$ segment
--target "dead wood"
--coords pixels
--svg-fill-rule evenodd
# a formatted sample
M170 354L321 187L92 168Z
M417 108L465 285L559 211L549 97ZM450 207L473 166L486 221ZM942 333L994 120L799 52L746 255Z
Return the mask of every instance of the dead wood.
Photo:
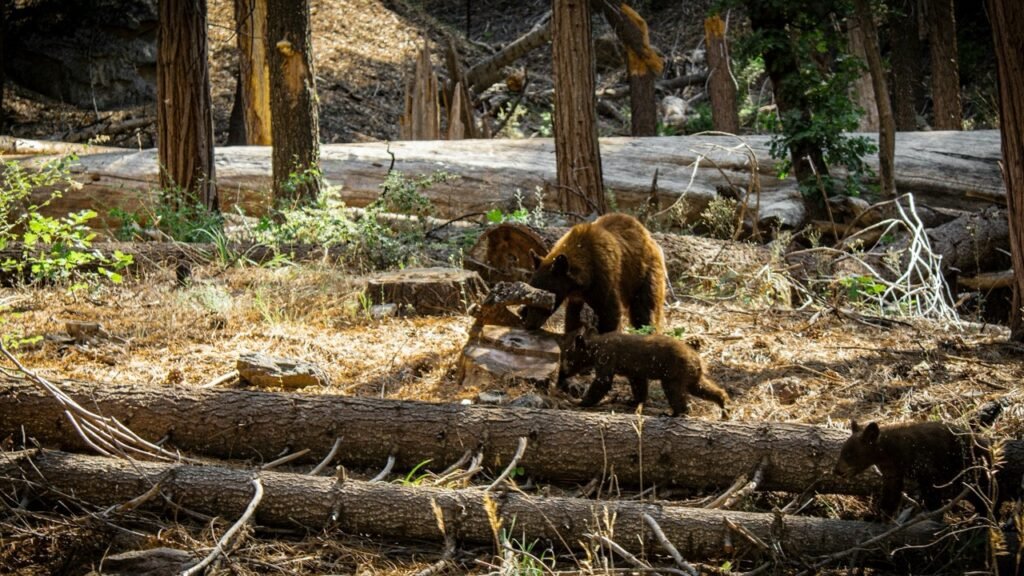
M558 551L578 551L590 534L614 534L616 543L631 554L657 549L655 532L647 527L644 516L651 518L683 557L694 560L724 557L722 527L723 518L792 557L838 554L887 532L887 526L873 523L795 516L781 517L781 525L773 514L698 509L622 500L604 501L570 498L529 496L511 492L498 495L482 490L450 490L426 486L413 487L274 472L259 472L264 496L253 517L259 525L290 528L297 525L319 530L378 535L394 539L444 541L449 532L465 543L492 544L494 537L492 518L496 515L500 526L514 526L528 541L539 540ZM157 482L166 498L152 500L142 506L171 513L166 501L196 512L228 518L240 517L253 500L253 477L250 471L220 467L147 463L47 451L10 453L0 464L0 477L6 490L31 488L31 493L47 501L63 500L68 494L99 507L117 505L147 491ZM936 537L934 524L922 523L894 533L878 546L859 551L860 559L891 562L890 550L900 549L895 560L906 561L915 553L906 549L927 544ZM439 510L443 523L435 518Z
M475 94L481 94L492 85L504 78L503 69L528 53L542 46L551 40L551 15L549 10L531 30L489 58L471 67L465 74L467 84Z
M438 140L440 136L440 109L438 101L438 79L432 67L429 45L425 44L418 54L407 82L406 87L404 114L400 118L399 129L402 140Z
M1014 278L1014 271L1011 269L1002 271L978 274L970 277L964 276L959 276L956 282L960 285L973 290L986 291L1001 288L1011 288Z
M486 285L476 272L451 268L433 267L435 268L413 268L375 274L367 282L365 291L373 304L397 304L400 310L413 310L418 314L440 314L463 313L473 304L482 300L488 291Z

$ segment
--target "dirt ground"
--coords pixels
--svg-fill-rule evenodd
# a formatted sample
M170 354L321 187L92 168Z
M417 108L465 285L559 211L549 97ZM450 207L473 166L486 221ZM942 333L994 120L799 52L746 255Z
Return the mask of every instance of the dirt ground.
M471 323L469 316L368 319L359 297L365 279L339 269L304 266L222 269L212 266L196 270L192 286L176 287L173 270L154 270L121 286L71 296L60 288L4 289L0 297L10 308L3 318L3 332L48 338L16 350L23 362L51 378L186 389L201 386L233 368L239 352L258 351L305 359L321 365L331 374L331 386L303 389L302 394L335 394L442 402L475 401L481 391L455 382L455 364ZM962 331L922 320L878 329L826 312L751 306L741 301L685 294L668 308L667 327L698 347L712 377L729 389L734 399L729 420L751 422L800 422L842 428L850 418L888 422L938 419L963 422L983 403L1001 398L1009 405L990 431L993 437L1020 438L1024 430L1024 410L1018 385L1024 378L1024 348L1006 343L1006 329L967 323ZM232 557L233 574L296 573L408 574L425 567L437 559L436 546L259 530ZM85 516L57 520L42 514L37 534L0 554L10 563L27 553L25 546L47 547L72 534L96 529ZM201 548L216 539L208 526L152 520L165 527L152 537L162 545ZM845 518L860 518L869 512L868 501L856 497L821 496L803 513ZM116 340L89 346L72 345L61 340L68 320L100 321ZM492 562L493 550L463 550L457 558L467 572L484 574L492 570L476 561ZM620 382L596 411L628 411L628 384ZM766 511L787 495L750 497L740 508ZM654 386L646 414L667 414L668 407L661 390ZM691 418L717 419L714 406L696 400ZM564 408L578 410L567 397L557 399ZM533 390L506 390L512 396Z

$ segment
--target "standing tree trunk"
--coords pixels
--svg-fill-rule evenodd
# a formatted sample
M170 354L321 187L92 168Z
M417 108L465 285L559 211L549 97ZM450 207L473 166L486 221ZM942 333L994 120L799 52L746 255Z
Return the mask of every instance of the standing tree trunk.
M9 16L7 12L8 4L8 0L0 0L0 133L6 129L6 115L3 108L5 76L4 71L4 56L5 30Z
M714 130L736 134L739 130L736 89L732 78L725 23L717 13L705 19L704 25L709 73L709 84L708 91L712 109L712 121Z
M917 0L904 0L891 6L894 15L891 21L890 32L894 112L896 129L900 131L917 131L917 106L921 96L922 62L922 47L918 23Z
M235 86L235 92L230 113L229 120L227 141L226 146L242 146L247 144L248 132L245 123L245 106L243 94L242 80L240 70L236 69L234 74Z
M275 203L300 202L312 202L319 196L321 182L319 162L320 154L319 139L318 106L315 89L315 75L310 36L309 0L267 0L267 28L266 45L271 73L271 116L286 121L272 122L273 157L273 186Z
M266 41L267 17L267 0L235 0L234 4L239 55L241 109L244 115L245 143L251 145L271 145L272 141L270 96L270 80Z
M591 39L591 9L589 0L553 0L552 44L555 80L555 109L554 128L558 193L563 210L581 217L594 213L603 214L608 210L604 190L597 130L593 49Z
M861 132L873 132L879 130L879 111L876 102L876 95L871 73L869 60L865 45L867 41L865 37L866 31L860 23L859 18L852 18L847 21L847 34L850 54L863 61L868 65L863 72L853 83L852 89L854 98L857 104L864 112L859 121L857 129Z
M1011 254L1015 276L1010 323L1011 340L1024 341L1024 233L1024 5L1018 0L988 0L988 11L992 28L996 55L1004 177L1006 182Z
M863 48L873 87L879 134L879 153L880 181L884 197L895 197L894 157L895 153L895 125L890 102L884 67L881 57L877 32L871 7L870 0L854 0L855 11L859 22L859 35L863 41Z
M962 130L960 87L958 68L958 60L953 0L929 0L927 4L928 12L927 16L931 63L931 82L934 111L934 128L940 130Z
M207 48L207 0L160 0L157 64L157 126L161 189L178 191L169 200L174 203L202 204L209 210L218 210L213 157L213 130Z

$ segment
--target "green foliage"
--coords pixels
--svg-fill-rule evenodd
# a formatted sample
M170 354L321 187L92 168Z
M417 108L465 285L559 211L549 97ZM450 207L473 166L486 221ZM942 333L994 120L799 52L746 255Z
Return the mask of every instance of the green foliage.
M8 258L0 263L0 270L31 282L41 281L69 283L72 291L94 285L102 278L118 284L123 280L119 272L132 263L132 257L117 251L111 256L106 256L91 248L95 233L90 231L87 222L97 216L95 211L85 210L59 218L44 215L40 211L65 190L79 185L70 178L70 165L78 159L74 156L66 156L46 163L39 171L29 172L16 161L2 161L2 176L0 180L0 249L6 248L13 243L20 242L22 247L20 258ZM39 204L31 203L31 192L38 188L54 189L46 200Z
M630 326L626 328L626 332L630 334L643 335L649 335L654 334L654 327L650 325L645 325L640 327L634 327Z
M543 137L553 137L553 117L554 109L553 105L550 111L544 111L539 114L540 118L540 123L537 129L538 136Z
M846 291L847 298L852 302L859 302L870 299L874 300L886 290L886 286L870 276L862 275L861 276L845 277L840 279L839 283Z
M556 557L550 548L546 549L538 556L533 551L539 540L527 541L524 532L521 538L510 538L509 535L515 526L508 529L502 528L499 535L499 542L508 554L505 555L506 564L503 568L502 574L511 574L517 576L544 576L554 569Z
M529 217L529 212L524 208L521 207L511 213L505 213L501 210L497 208L488 211L485 216L489 224L499 224L507 222L518 223L526 223Z
M120 221L120 225L114 234L117 238L124 241L131 241L153 235L164 236L178 242L196 243L201 242L209 242L210 238L220 234L223 228L223 218L219 212L208 209L205 205L192 199L190 195L178 188L174 188L160 191L158 204L149 212L131 212L118 208L111 209L109 214Z
M737 202L731 198L717 197L710 201L705 209L700 213L700 221L707 227L709 236L720 239L731 239L735 231Z
M418 473L425 465L432 461L431 459L427 459L420 462L401 479L398 483L404 486L419 486L426 478L430 477L430 473L426 472L419 474Z
M687 134L693 134L701 132L709 131L713 129L712 112L710 104L706 102L698 103L693 109L696 114L688 119L685 126L685 130Z

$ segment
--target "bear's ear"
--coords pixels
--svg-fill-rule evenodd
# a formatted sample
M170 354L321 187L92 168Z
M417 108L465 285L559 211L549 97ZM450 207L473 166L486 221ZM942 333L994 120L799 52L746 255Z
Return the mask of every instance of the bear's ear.
M564 275L568 273L569 269L569 262L568 257L564 254L558 254L554 259L552 265L552 270L554 274Z
M583 330L579 330L581 331L577 332L573 339L574 346L578 349L585 349L586 343L585 334Z
M864 427L863 433L863 437L865 441L872 444L877 442L880 432L879 425L875 422L871 422Z
M855 419L851 419L850 422L850 426L851 432L855 433L859 432L861 427Z
M540 268L541 262L542 264L542 259L534 250L530 249L529 254L535 270Z

